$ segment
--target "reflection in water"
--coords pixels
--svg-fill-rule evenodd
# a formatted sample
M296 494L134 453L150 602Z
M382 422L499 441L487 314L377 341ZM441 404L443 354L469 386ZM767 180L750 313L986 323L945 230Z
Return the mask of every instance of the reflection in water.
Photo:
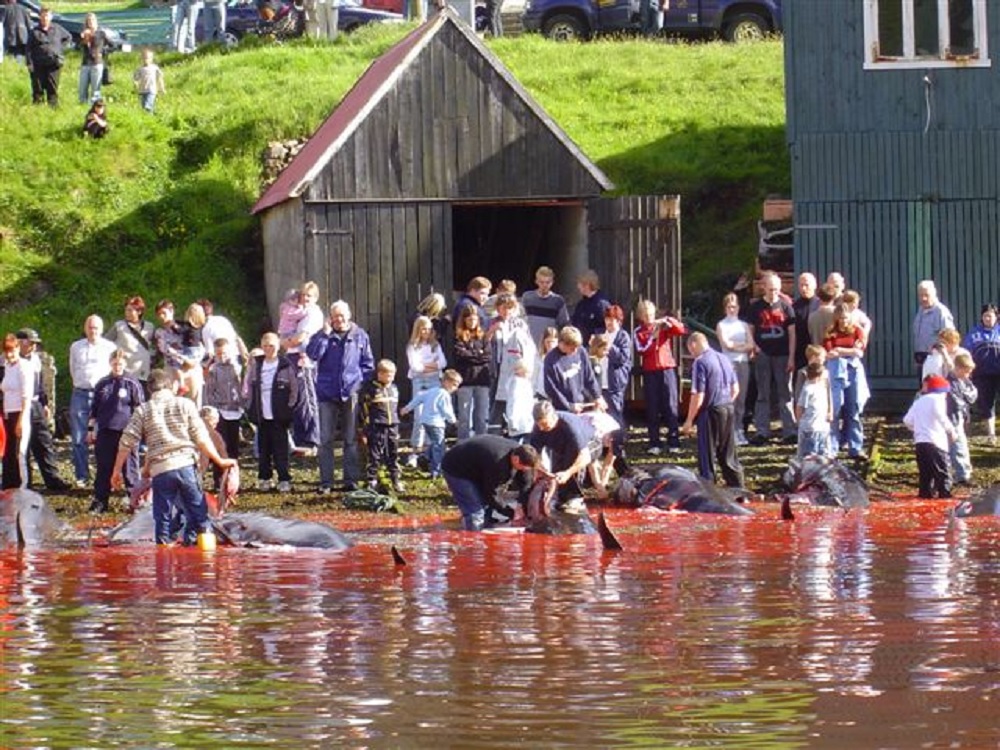
M994 518L947 525L937 504L850 513L807 508L793 524L779 522L771 507L752 518L679 516L622 511L611 517L627 551L607 554L593 538L479 535L434 529L401 537L409 565L398 569L390 563L384 538L359 536L359 546L343 555L314 551L105 549L0 552L0 650L2 674L0 747L206 746L498 747L515 743L537 746L899 747L910 746L995 747L1000 741L994 709L1000 697L1000 528Z

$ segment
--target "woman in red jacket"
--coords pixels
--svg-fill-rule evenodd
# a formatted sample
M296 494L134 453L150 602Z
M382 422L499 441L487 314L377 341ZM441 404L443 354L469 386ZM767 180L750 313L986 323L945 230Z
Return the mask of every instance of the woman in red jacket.
M681 321L669 316L656 318L656 306L651 300L641 300L636 307L636 317L639 322L633 336L640 359L643 376L649 446L648 452L652 455L659 455L662 451L660 432L661 423L667 426L667 451L675 452L679 451L678 386L675 361L672 349L672 339L688 332Z

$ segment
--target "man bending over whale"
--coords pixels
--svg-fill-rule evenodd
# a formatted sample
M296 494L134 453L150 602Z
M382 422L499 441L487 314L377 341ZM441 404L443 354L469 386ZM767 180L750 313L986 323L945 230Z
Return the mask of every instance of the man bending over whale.
M494 498L498 490L509 484L517 485L516 489L527 489L531 483L531 472L538 463L538 455L534 448L497 435L484 435L473 437L458 443L445 454L442 463L442 474L462 513L464 529L472 531L481 531L486 523L487 512L495 505Z
M149 377L150 400L137 407L122 435L112 474L112 486L117 490L122 488L121 469L131 451L144 440L147 446L146 469L152 479L153 507L156 544L170 543L171 505L184 516L184 544L194 544L198 534L209 528L207 508L197 470L198 450L203 451L221 470L236 465L236 460L221 458L193 401L174 395L174 379L165 370L154 370Z

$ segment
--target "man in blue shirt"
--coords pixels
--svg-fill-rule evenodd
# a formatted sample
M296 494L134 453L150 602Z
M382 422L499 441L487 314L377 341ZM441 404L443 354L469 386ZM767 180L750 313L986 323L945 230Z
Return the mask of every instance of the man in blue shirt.
M361 474L356 435L357 410L360 387L374 374L374 359L369 338L366 332L351 321L351 310L346 302L339 300L331 304L330 317L323 329L312 336L305 351L316 364L316 385L320 423L320 444L318 450L320 473L320 492L327 495L332 489L334 470L334 440L338 432L343 442L343 476L347 492L356 489Z
M607 404L603 398L600 384L595 373L587 351L582 347L583 339L580 331L572 326L566 326L560 332L557 346L547 353L543 361L543 378L546 395L551 401L556 410L578 413L588 408L598 408L603 411L607 411Z
M744 480L743 470L736 453L734 410L734 401L739 392L738 381L734 370L728 359L718 352L710 348L705 335L697 331L688 338L687 346L690 353L695 359L691 374L691 389L687 419L681 429L682 434L690 434L697 421L697 437L699 474L710 481L715 479L713 460L717 461L725 483L732 487L742 487Z
M531 434L529 442L540 454L547 450L549 457L549 472L556 485L556 505L560 507L574 500L582 499L583 493L579 481L579 474L590 465L593 457L591 442L594 436L593 428L582 417L563 411L557 411L550 401L539 401L534 408L535 427Z

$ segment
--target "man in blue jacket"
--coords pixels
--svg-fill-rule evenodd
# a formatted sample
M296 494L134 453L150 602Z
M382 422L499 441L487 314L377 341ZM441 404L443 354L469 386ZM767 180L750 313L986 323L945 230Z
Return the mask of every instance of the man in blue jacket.
M351 310L346 302L340 299L331 305L330 316L323 329L312 336L305 351L316 364L316 385L320 423L320 444L318 450L320 473L320 492L327 495L332 489L334 470L334 438L339 433L343 442L343 476L347 492L356 489L360 476L360 466L356 435L357 408L360 388L374 374L374 359L368 334L351 321Z

